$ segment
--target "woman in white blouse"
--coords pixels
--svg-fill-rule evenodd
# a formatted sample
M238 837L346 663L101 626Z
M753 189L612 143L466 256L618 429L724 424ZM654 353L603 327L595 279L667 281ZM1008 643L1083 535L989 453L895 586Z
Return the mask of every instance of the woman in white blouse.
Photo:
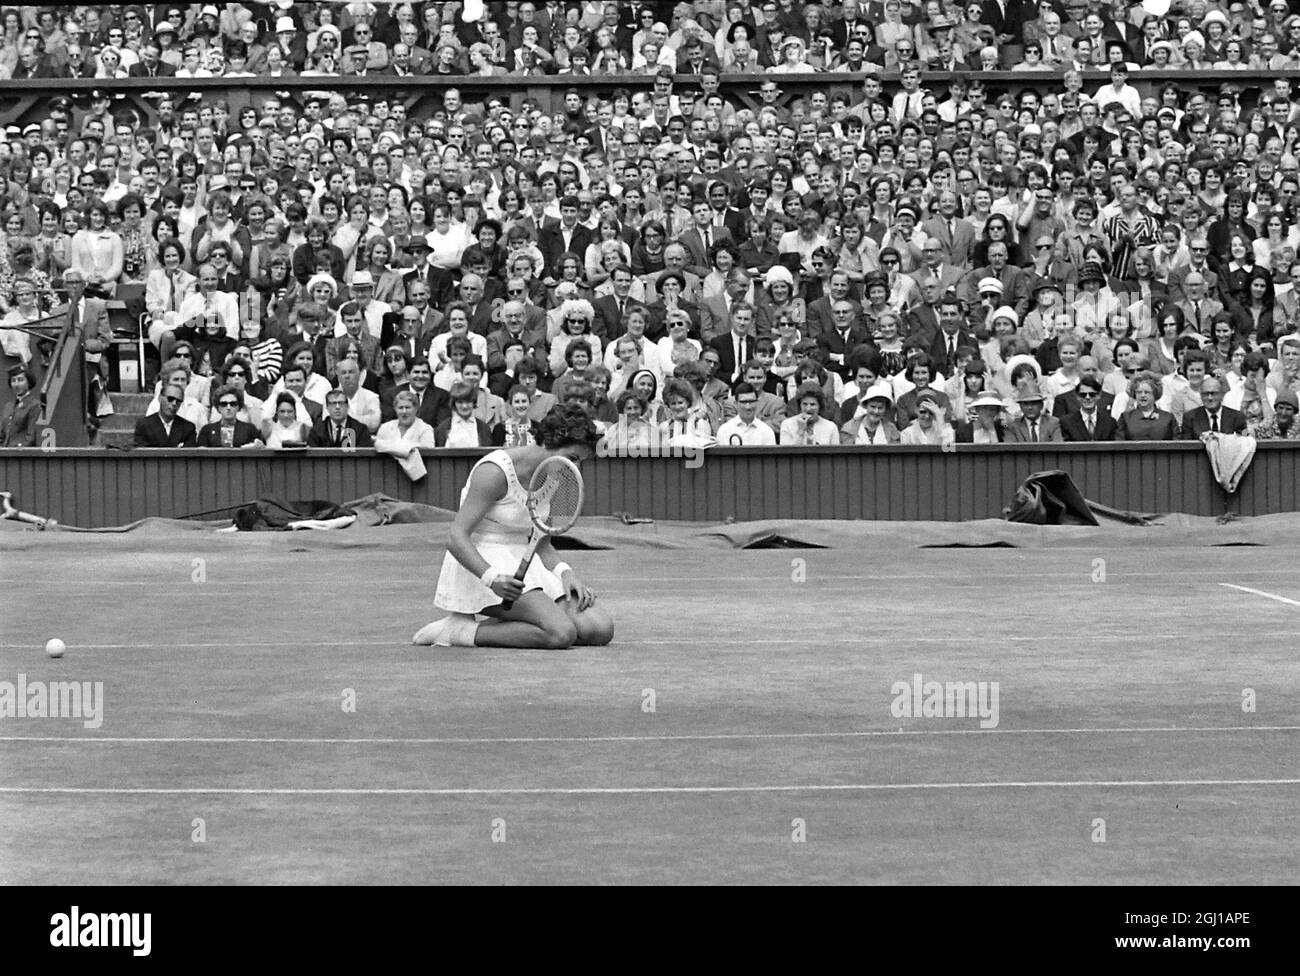
M799 412L781 423L779 442L781 447L839 445L840 433L836 424L822 416L827 400L825 392L816 382L807 382L798 387L793 402Z
M309 429L307 425L299 421L297 400L288 391L277 394L275 416L263 422L261 430L262 439L268 448L301 447L306 445Z
M668 312L668 335L658 340L657 346L659 357L665 376L671 376L677 366L685 363L698 361L702 352L702 344L688 335L691 324L689 314L679 309Z
M404 457L412 449L436 447L433 427L416 416L417 404L415 395L408 390L401 390L394 396L395 419L381 424L375 436L375 448L386 453L401 452Z
M87 283L87 294L97 297L102 296L110 297L115 293L116 284L122 273L124 260L124 251L121 237L108 227L109 213L107 205L97 201L90 208L88 214L89 228L80 230L73 236L71 248L72 257L71 266L82 271Z
M453 222L450 209L446 206L438 206L434 212L434 229L428 233L426 238L431 250L429 257L429 263L432 268L446 270L460 269L462 252L473 242L469 230L465 224Z

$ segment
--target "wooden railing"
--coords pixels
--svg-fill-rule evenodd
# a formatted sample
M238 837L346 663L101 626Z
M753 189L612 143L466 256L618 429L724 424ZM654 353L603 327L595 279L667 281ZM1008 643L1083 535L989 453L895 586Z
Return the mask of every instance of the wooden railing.
M1206 453L1200 442L1150 442L1146 443L960 446L948 453L935 448L715 448L694 459L644 458L597 458L584 465L588 496L585 514L604 517L620 511L648 518L713 522L789 518L959 521L1001 516L1020 482L1031 473L1054 469L1067 470L1087 498L1120 509L1162 513L1262 515L1300 509L1300 453L1295 442L1262 442L1235 495L1227 495L1214 479ZM372 493L453 509L470 468L482 450L426 451L427 477L413 485L391 458L368 451L140 450L73 449L0 451L0 489L12 491L26 510L88 528L117 525L149 516L181 516L217 511L270 494L289 500L321 499L343 502Z

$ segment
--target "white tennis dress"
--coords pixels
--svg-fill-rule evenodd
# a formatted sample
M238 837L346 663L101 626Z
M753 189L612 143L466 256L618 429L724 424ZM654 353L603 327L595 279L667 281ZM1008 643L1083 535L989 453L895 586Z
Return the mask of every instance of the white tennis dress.
M493 568L504 575L513 576L527 548L532 526L526 503L528 491L520 482L509 453L497 449L481 458L470 472L485 464L494 464L501 469L507 480L507 493L488 510L471 537L472 543ZM435 596L435 605L440 609L453 612L473 614L503 601L447 551L444 559ZM567 595L560 579L544 566L539 557L531 562L524 581L524 592L540 589L554 601ZM460 505L464 504L469 487L469 478L460 496Z

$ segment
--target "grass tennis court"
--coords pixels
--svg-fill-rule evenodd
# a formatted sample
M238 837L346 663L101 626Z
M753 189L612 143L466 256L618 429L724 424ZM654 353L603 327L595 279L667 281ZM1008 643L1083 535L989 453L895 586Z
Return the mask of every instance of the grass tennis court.
M97 535L83 544L1 549L0 681L103 681L103 725L92 730L76 719L0 718L0 883L1281 883L1296 877L1300 826L1300 591L1295 548L823 550L665 552L645 549L574 553L570 559L615 614L618 630L612 647L558 651L412 648L406 641L427 619L441 549L323 548L302 534L250 547L236 539L192 533L142 551L139 540ZM997 727L982 729L978 718L894 718L892 685L924 679L999 683ZM68 642L68 656L51 662L42 646L53 635ZM1243 689L1253 689L1257 710L1243 713ZM207 582L190 582L200 558Z

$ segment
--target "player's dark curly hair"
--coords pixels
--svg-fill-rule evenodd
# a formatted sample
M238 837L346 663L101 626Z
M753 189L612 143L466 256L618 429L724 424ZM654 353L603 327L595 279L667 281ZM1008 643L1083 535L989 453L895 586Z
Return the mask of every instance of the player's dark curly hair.
M531 425L536 442L551 451L572 444L594 445L599 437L593 419L592 411L582 405L570 402L554 405L542 420Z

